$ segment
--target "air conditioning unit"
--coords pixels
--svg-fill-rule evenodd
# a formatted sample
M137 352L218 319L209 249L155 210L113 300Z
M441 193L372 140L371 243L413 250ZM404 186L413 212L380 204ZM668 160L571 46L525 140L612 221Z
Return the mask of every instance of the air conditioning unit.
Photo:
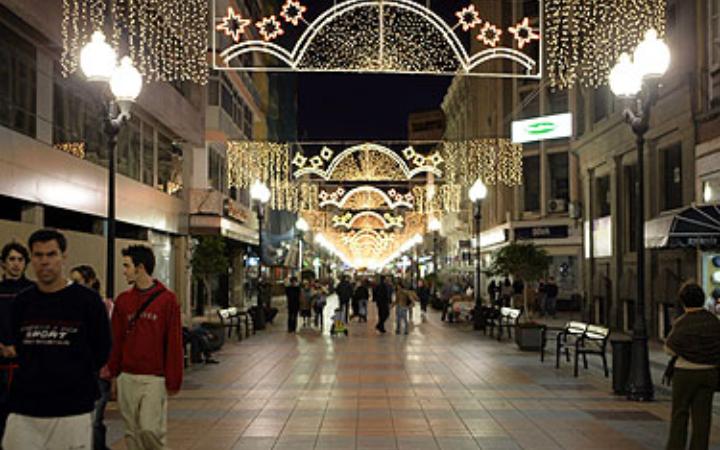
M567 201L564 199L553 199L548 202L548 213L559 213L567 211Z

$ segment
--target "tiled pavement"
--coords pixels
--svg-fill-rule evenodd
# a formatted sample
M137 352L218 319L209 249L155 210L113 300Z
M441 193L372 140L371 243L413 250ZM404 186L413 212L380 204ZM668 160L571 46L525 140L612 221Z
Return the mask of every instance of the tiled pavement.
M350 337L330 337L308 328L292 336L283 331L281 316L272 328L240 343L231 341L218 354L219 366L196 366L187 373L183 392L169 403L169 443L172 450L259 449L450 449L454 450L475 449L663 449L668 426L669 402L666 395L651 403L635 403L610 395L610 381L590 371L574 379L569 366L556 371L549 360L542 366L536 353L520 353L511 343L499 343L470 330L467 325L442 323L433 312L426 323L416 322L408 336L378 335L370 325L352 323ZM113 449L124 449L117 412L112 404L108 416ZM713 428L713 448L720 449L720 428Z

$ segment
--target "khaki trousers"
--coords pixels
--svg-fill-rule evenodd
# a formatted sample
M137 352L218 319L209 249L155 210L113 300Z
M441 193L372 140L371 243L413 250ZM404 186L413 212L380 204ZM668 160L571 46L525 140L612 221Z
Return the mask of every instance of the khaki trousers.
M14 414L9 415L5 432L2 442L2 449L10 450L92 450L92 420L91 413L73 416L54 418L41 418Z
M125 441L128 450L166 450L167 408L167 395L164 377L123 373L117 378L118 398L118 404L125 426Z

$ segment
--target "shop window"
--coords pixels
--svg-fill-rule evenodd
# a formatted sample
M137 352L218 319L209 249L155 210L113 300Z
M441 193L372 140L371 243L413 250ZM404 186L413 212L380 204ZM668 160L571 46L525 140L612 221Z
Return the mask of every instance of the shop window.
M226 167L225 160L218 152L211 148L208 150L208 183L211 188L221 192L226 192Z
M597 178L595 181L595 212L594 214L595 218L610 216L611 210L610 176L603 176Z
M170 194L178 194L182 186L177 162L178 157L175 153L172 140L162 133L158 133L157 152L158 152L157 161L158 183L156 188Z
M524 211L529 212L535 212L540 211L540 158L537 154L533 156L527 156L523 158L523 175L524 197Z
M142 138L143 142L142 159L142 182L153 187L155 184L154 172L155 168L155 133L154 128L146 123L143 123L142 128Z
M663 210L675 209L681 207L683 203L682 174L682 148L681 144L677 144L661 151L662 158L663 194Z
M568 152L549 154L548 157L548 161L550 173L550 191L551 199L563 199L568 202L569 198L569 167Z
M36 134L36 51L33 45L14 32L8 27L0 23L0 80L0 125L4 126L34 138Z

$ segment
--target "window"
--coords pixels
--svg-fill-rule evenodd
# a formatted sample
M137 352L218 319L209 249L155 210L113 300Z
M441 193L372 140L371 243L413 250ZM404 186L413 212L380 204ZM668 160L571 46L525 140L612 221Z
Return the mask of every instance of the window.
M524 211L533 212L540 211L540 157L536 155L534 156L527 156L523 158L523 172L524 194Z
M219 106L219 81L216 79L210 79L208 82L208 104L211 106Z
M682 148L681 144L677 144L669 148L661 151L662 159L662 169L664 194L663 209L667 210L681 207L683 203L682 174Z
M218 152L211 148L208 150L208 182L211 188L221 192L226 192L226 175L225 160Z
M563 199L567 201L569 200L569 169L568 152L549 154L548 159L550 174L550 194L552 199Z
M720 106L720 0L709 0L709 34L708 53L710 61L708 63L710 74L709 86L711 107L716 107Z
M170 193L173 191L171 183L173 182L173 149L171 139L158 131L157 150L157 176L158 178L156 188L165 192Z
M540 98L539 91L535 89L525 88L526 89L520 92L520 101L518 118L519 120L537 117L540 115Z
M34 46L15 33L11 29L0 23L0 80L0 124L34 138L36 134L36 52Z
M140 159L141 149L140 129L141 125L139 119L134 116L125 126L121 127L118 139L116 154L117 156L117 166L118 172L131 178L139 180L141 171L140 167L141 163Z
M623 171L623 191L624 195L623 204L624 231L625 241L624 248L626 252L632 252L636 251L637 238L636 240L637 202L637 185L637 164L629 166L624 166Z
M102 131L102 119L105 109L99 96L91 90L87 83L81 81L74 75L67 78L62 76L59 66L56 64L54 70L53 105L53 145L58 149L72 152L76 149L81 150L84 159L96 164L107 166L108 160L107 146ZM128 140L123 135L119 135L119 147ZM122 156L118 154L118 161L122 162Z
M247 139L250 140L253 138L253 115L252 111L248 105L244 103L244 114L243 131Z
M611 215L611 201L610 176L604 176L602 177L598 177L595 181L595 190L594 194L595 200L595 205L594 214L595 218L599 218Z
M609 91L607 86L602 86L593 90L593 123L596 123L604 119L608 116L609 102Z
M143 122L142 129L143 148L142 155L142 183L152 186L156 185L154 179L155 151L154 141L155 143L154 128Z

